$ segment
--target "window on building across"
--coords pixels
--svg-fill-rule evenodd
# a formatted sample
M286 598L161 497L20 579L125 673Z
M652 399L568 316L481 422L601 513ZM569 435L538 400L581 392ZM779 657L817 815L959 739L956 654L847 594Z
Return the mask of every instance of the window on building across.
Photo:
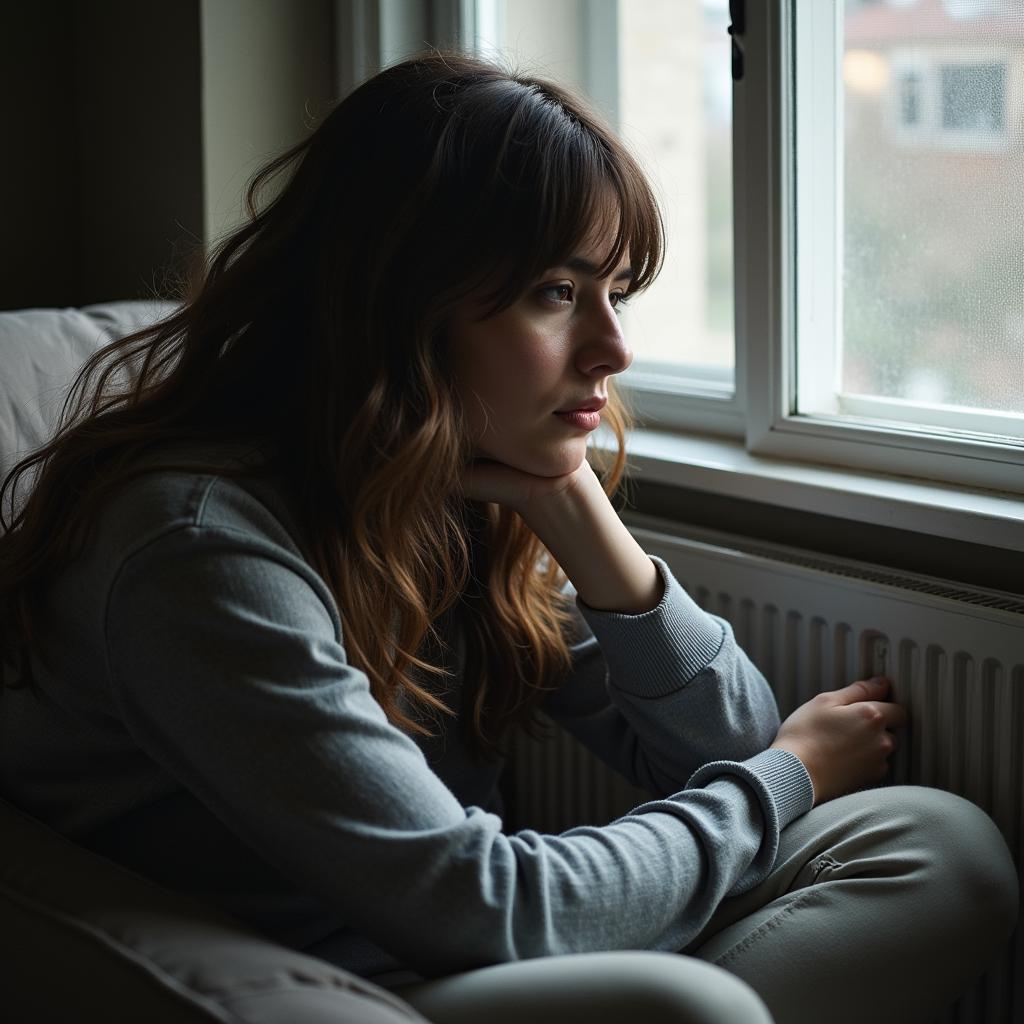
M945 130L984 133L1002 132L1004 125L1005 69L1002 64L957 64L941 67L942 126Z

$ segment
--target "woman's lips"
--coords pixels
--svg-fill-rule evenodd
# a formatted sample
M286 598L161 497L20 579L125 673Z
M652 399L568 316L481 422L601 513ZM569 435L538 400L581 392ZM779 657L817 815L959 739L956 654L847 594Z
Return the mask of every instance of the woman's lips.
M574 428L589 431L597 428L600 424L600 411L575 411L573 412L556 412L555 415Z

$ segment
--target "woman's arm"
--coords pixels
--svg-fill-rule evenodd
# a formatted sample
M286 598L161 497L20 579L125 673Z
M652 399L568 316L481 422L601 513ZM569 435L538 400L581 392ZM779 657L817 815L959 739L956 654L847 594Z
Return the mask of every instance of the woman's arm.
M551 702L551 709L582 740L632 780L656 793L672 792L694 766L708 760L687 785L725 773L742 775L756 787L758 778L733 759L746 756L761 770L776 752L793 753L793 764L771 764L801 793L799 801L828 799L883 778L894 742L891 730L905 724L905 709L886 700L887 680L859 681L838 691L822 694L795 711L780 729L776 705L767 683L736 643L728 623L703 612L681 588L663 561L646 556L618 518L586 458L573 472L554 478L537 477L495 462L476 463L465 474L467 493L479 500L500 501L515 509L537 533L578 591L577 607L601 642L609 671L604 681L594 648L585 636L574 648L574 677ZM648 584L650 563L660 571L663 587ZM756 755L778 732L770 750ZM652 608L652 594L663 594Z
M695 771L709 762L746 760L769 748L780 726L777 705L766 680L736 643L730 624L701 610L683 589L660 557L651 558L664 590L661 602L648 612L635 616L596 611L577 599L569 641L573 668L568 678L547 701L544 709L587 747L634 784L659 797L681 790ZM563 590L573 595L571 582Z
M780 725L776 702L768 684L737 644L728 623L703 611L681 587L664 561L646 554L623 524L586 459L573 473L557 478L539 478L497 463L477 463L466 472L467 492L479 500L495 500L514 508L544 544L568 577L566 592L577 594L576 632L569 640L574 663L571 677L549 701L546 709L582 742L633 783L660 797L682 789L694 771L711 761L744 761L769 747Z

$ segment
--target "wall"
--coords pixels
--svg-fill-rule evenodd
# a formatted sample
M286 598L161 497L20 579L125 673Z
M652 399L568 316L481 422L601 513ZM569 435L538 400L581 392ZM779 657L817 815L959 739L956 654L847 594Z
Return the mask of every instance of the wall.
M328 110L335 91L333 4L327 0L206 0L201 5L203 92L202 116L203 166L206 188L204 207L205 236L211 243L242 221L242 196L248 179L266 159L300 141Z
M78 303L147 296L164 290L163 274L173 274L196 245L202 245L202 172L198 123L201 99L198 54L199 28L195 3L141 4L125 0L74 3L75 88L70 95L77 109L77 134L73 141L79 160L79 185L74 219L79 234Z
M4 265L0 278L0 308L63 305L145 295L152 279L171 254L202 235L198 121L200 90L197 61L198 27L195 4L142 5L116 0L83 4L69 0L40 0L32 4L5 4L0 19L0 89L4 98L2 124L5 158L0 163L0 190L3 212Z
M110 300L173 294L175 281L216 235L238 221L243 183L260 160L299 139L335 97L334 10L330 0L177 0L173 3L138 4L127 0L38 0L31 4L4 4L0 10L0 127L5 159L0 160L0 227L4 242L0 284L0 309L74 305Z
M0 307L39 305L47 294L69 296L78 261L78 236L67 229L75 207L73 196L77 174L77 146L68 144L76 135L76 122L67 100L72 90L73 39L56 4L42 0L35 4L7 4L0 11L0 123L3 157L0 161L0 226L3 242L0 276ZM44 269L49 281L48 289L40 284Z

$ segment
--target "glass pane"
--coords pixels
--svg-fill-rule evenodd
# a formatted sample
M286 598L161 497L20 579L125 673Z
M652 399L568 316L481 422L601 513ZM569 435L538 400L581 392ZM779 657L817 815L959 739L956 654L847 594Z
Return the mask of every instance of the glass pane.
M584 29L580 2L576 0L513 0L498 6L499 50L521 71L550 79L571 89L587 92L585 57L583 51Z
M638 367L642 360L713 367L730 379L734 365L733 305L732 104L728 0L619 0L619 114L621 131L654 176L666 224L667 246L664 268L658 280L627 312L629 335Z
M841 392L916 402L932 407L931 421L943 426L942 406L1024 413L1024 27L1024 6L1017 0L906 0L898 3L847 0L844 16L843 329Z

